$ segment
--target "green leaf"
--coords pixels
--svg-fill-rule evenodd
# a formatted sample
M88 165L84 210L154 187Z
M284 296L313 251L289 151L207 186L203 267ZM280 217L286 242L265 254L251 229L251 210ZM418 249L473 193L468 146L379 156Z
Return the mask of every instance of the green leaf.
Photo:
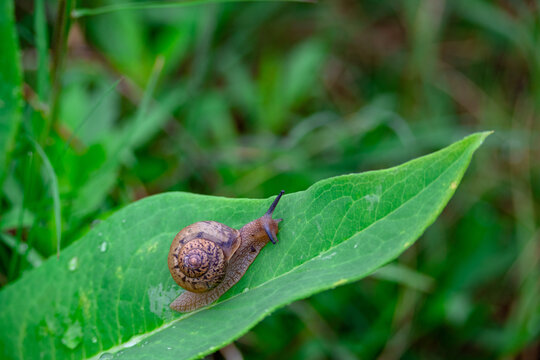
M0 1L0 113L0 187L5 177L8 159L13 147L16 133L21 120L22 98L21 90L22 86L22 78L20 64L20 57L13 15L14 11L12 0Z
M273 198L264 200L232 199L183 193L167 193L143 199L119 211L62 252L61 259L49 258L41 267L27 273L20 280L5 287L0 293L0 309L6 309L0 313L0 357L6 359L39 358L88 358L106 352L127 359L157 358L164 359L185 359L203 356L236 339L277 308L293 301L364 277L395 258L412 244L435 219L455 191L474 153L489 133L476 133L442 150L391 169L337 177L320 181L304 191L285 195L276 210L275 217L285 219L280 225L279 244L265 247L243 278L213 306L193 313L181 315L171 311L167 304L182 292L170 276L166 260L170 244L175 234L186 225L203 220L215 220L234 227L239 227L262 214Z

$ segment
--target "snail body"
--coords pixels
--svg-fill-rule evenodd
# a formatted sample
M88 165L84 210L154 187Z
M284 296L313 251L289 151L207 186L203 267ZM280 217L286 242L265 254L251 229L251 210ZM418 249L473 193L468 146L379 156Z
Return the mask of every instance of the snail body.
M183 293L170 304L171 309L181 312L192 311L212 303L239 281L264 246L270 241L275 245L277 241L278 223L283 219L273 219L272 214L279 200L285 192L281 191L265 214L261 217L248 223L238 230L214 221L201 221L188 226L181 230L173 239L168 256L168 267L173 278L177 284L187 290Z

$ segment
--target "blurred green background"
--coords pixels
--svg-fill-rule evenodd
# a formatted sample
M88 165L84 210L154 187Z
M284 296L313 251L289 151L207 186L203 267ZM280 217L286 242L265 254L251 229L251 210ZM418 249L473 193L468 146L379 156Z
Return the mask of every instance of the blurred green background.
M387 1L327 0L315 4L283 2L206 3L197 6L115 11L89 17L78 11L71 20L58 15L58 6L93 8L115 3L111 0L77 1L16 0L15 11L24 83L22 122L6 166L1 200L0 285L4 286L57 252L57 222L60 217L62 248L69 245L117 209L143 197L167 191L183 191L233 197L269 197L284 189L289 193L302 190L318 180L332 176L393 166L443 147L476 130L496 130L475 157L462 185L442 215L417 243L392 264L365 280L322 293L275 312L234 344L245 358L335 359L540 358L540 245L539 241L540 153L538 122L540 107L540 18L536 1L427 0Z

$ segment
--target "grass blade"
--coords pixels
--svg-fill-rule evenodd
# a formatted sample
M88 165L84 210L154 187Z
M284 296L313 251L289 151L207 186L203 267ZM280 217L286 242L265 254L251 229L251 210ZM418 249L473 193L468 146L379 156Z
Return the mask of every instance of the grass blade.
M59 103L61 88L61 77L67 51L67 42L72 20L69 15L74 7L75 5L75 0L59 0L58 5L53 38L52 61L51 73L52 83L52 92L50 102L50 115L39 138L41 144L47 138L49 130L52 124L54 124L59 113Z
M37 74L37 91L40 101L46 103L48 100L50 80L49 77L48 39L48 36L44 0L35 0L35 13L34 24L35 32L38 63Z
M143 126L150 106L159 76L162 71L164 63L164 58L160 56L156 60L142 99L135 115L134 120L124 128L121 137L118 141L111 157L109 157L108 165L104 167L112 166L118 162L126 152L127 149L131 149L131 144L137 132L137 129Z
M57 176L46 154L40 145L36 141L29 137L28 138L43 161L45 169L45 171L50 179L52 198L53 196L53 209L54 213L56 234L57 252L57 258L59 258L61 243L61 210L60 199Z
M118 79L108 88L102 93L94 105L83 119L72 132L69 137L66 141L62 155L64 155L74 139L84 125L90 120L92 116L102 103L113 90L115 90L118 85L122 79Z
M2 233L0 233L0 240L9 247L16 251L19 256L23 256L33 267L39 267L44 260L42 256L35 250L31 248L25 243L21 243L17 241L17 239L10 235Z
M308 0L183 0L179 1L173 1L169 2L157 1L135 2L131 3L125 3L109 5L95 8L87 8L75 9L72 13L72 18L79 18L87 16L92 16L105 14L113 12L131 10L143 10L182 7L196 5L200 4L215 3L219 2L223 3L228 2L275 2L279 1L286 2L299 2L310 3L315 2Z

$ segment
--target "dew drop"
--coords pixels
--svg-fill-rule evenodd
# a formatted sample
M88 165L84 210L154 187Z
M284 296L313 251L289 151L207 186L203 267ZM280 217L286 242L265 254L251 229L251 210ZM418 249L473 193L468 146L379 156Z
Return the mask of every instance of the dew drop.
M76 348L81 342L83 337L82 328L79 322L77 321L69 325L62 338L61 341L63 345L72 350Z
M92 337L91 341L93 342L91 343L97 343L97 338L96 337Z
M68 264L68 269L71 271L75 271L77 269L78 265L78 257L74 256L76 257L71 258Z
M167 350L171 350L173 348L171 347L167 347Z
M249 291L249 288L247 287L243 289L243 293L245 293Z
M102 242L100 246L100 250L102 253L107 251L107 242L103 241L105 242Z
M126 219L122 219L122 223L126 223Z
M103 353L99 358L99 360L109 360L114 358L113 354L109 353Z
M358 246L358 244L356 244L355 243L354 248L357 248Z
M101 231L100 233L99 231L98 236L100 236L101 238L102 234Z
M328 260L335 256L338 253L334 252L330 254L322 257L322 260Z

